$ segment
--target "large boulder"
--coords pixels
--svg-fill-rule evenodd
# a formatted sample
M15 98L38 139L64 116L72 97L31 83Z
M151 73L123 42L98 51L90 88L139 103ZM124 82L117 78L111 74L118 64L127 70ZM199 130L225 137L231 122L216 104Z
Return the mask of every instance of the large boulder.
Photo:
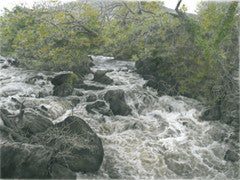
M46 148L41 145L33 145L20 143L14 142L16 143L5 143L1 145L1 178L29 178L33 179L50 178L49 171L49 167L51 163L51 159L53 152L49 149Z
M43 115L32 109L28 108L27 107L24 111L24 113L22 119L19 123L18 126L25 132L30 135L35 134L37 133L46 131L49 127L53 126L52 120L47 117Z
M65 83L60 85L54 86L53 93L54 96L65 97L73 94L73 90L74 90L73 86L70 84Z
M68 168L72 171L77 172L81 171L84 172L94 172L98 170L101 165L103 159L104 153L102 144L101 140L93 131L85 121L77 117L73 116L70 116L63 121L57 124L44 133L40 133L32 138L32 142L40 143L52 148L56 152L55 159L56 163Z
M99 113L104 115L111 116L113 114L111 110L109 108L104 101L97 101L91 104L88 104L86 107L87 112L92 114L96 114L95 110L96 111L99 112Z
M123 90L110 90L104 95L104 99L110 104L110 108L112 111L114 115L119 115L126 116L131 114L131 109L127 104L125 100L125 95Z
M51 178L56 179L76 179L77 175L76 177L76 173L73 172L69 169L59 164L55 163L51 168Z
M53 93L54 96L58 96L63 97L67 96L72 95L73 91L74 88L73 88L75 84L82 83L82 79L79 78L76 74L72 73L67 73L63 74L57 75L51 80L51 82L54 86Z
M94 74L94 78L93 81L100 82L100 83L108 85L113 83L113 80L107 76L105 71L98 70L98 72L97 70Z
M63 73L65 74L60 74L55 76L51 81L52 84L56 86L56 85L60 85L65 83L70 84L77 83L79 80L80 82L80 80L76 74L72 73Z

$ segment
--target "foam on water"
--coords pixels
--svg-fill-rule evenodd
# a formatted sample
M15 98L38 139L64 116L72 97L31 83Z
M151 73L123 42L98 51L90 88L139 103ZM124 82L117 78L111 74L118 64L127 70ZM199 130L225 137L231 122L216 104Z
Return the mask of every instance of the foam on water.
M101 85L106 89L95 91L88 90L82 91L86 94L81 98L81 102L74 108L73 113L86 121L91 127L102 139L105 153L103 164L98 172L94 174L86 174L78 173L79 178L95 179L112 178L132 179L177 178L213 178L217 179L236 178L238 175L238 162L232 163L224 160L224 156L227 150L237 145L228 140L233 130L232 128L219 122L207 122L199 119L203 107L198 101L184 97L157 96L157 92L150 88L143 88L145 81L139 75L134 72L134 62L117 61L110 57L108 58L99 56L93 58L95 66L91 69L94 71L101 70L112 70L106 74L115 81L112 85L107 86L92 81L93 75L87 75L84 82L93 85ZM11 97L22 97L45 106L53 115L55 123L62 121L66 117L72 114L71 109L64 109L66 105L59 107L61 105L60 100L64 102L64 98L58 98L49 96L36 100L37 94L42 91L46 91L51 95L52 87L47 78L44 78L44 83L26 84L25 80L37 73L35 72L18 69L11 67L7 69L0 69L0 107L8 107L9 110L14 109ZM94 114L88 114L85 108L90 102L86 102L86 98L89 93L93 93L97 95L99 99L104 100L104 94L109 90L115 90L120 89L124 90L126 102L132 108L132 115L126 116L104 116L98 113ZM43 72L42 75L47 76Z
M93 69L94 71L99 69L106 70L114 70L106 74L114 80L114 86L107 86L104 92L98 92L99 97L110 89L124 89L126 96L126 101L133 111L132 115L124 117L120 116L108 117L100 115L89 115L84 108L84 104L79 105L75 110L74 113L84 118L97 133L102 138L105 152L105 156L103 164L99 172L95 175L85 174L79 174L79 178L133 178L137 179L142 178L150 179L157 178L191 178L195 177L216 178L223 178L236 177L238 172L236 164L224 161L224 153L232 146L223 140L215 139L216 133L214 127L221 130L221 134L227 137L233 130L232 128L217 122L212 122L200 121L199 116L204 108L198 101L184 97L172 97L166 96L158 97L156 92L150 88L142 88L145 81L132 71L133 63L119 61L119 62L98 57L94 58L96 66ZM128 67L129 71L122 71L123 67Z

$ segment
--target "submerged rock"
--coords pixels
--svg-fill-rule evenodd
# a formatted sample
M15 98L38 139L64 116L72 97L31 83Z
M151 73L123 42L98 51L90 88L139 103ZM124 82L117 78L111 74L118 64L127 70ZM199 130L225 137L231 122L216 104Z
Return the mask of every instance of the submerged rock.
M239 156L238 153L232 150L227 150L224 157L224 160L229 161L235 162L239 160Z
M86 61L84 60L80 63L82 64L76 64L75 66L71 67L71 70L80 77L84 77L83 76L92 72L90 68L91 64L91 61L86 60Z
M77 89L74 89L73 94L74 95L79 96L83 96L84 94L81 90Z
M101 114L109 116L113 115L111 110L108 107L104 101L97 101L91 104L88 104L86 107L87 112L89 113L96 114L95 111L99 112Z
M125 100L125 95L123 90L110 90L105 94L104 99L110 104L110 108L112 111L114 115L119 115L126 116L131 114L131 109L127 104Z
M171 159L165 158L164 157L165 162L169 169L175 173L176 174L182 177L191 178L192 176L192 170L190 166L188 164L180 163Z
M16 115L14 115L10 114L7 110L3 109L0 110L1 113L0 116L4 123L4 125L16 131L16 133L23 132L29 135L35 134L37 133L46 131L47 129L53 125L52 121L47 117L34 110L30 108L25 108L27 109L21 110L20 114Z
M92 85L88 85L83 83L82 84L78 84L73 87L78 88L80 88L86 90L103 90L104 88L104 87Z
M105 71L101 71L99 70L94 73L94 77L93 81L100 82L100 83L108 85L113 83L113 80L107 76Z
M6 69L9 68L9 65L6 64L2 66L2 69Z
M97 96L94 94L90 94L86 99L87 102L92 102L97 100Z
M45 78L41 75L35 75L37 76L33 76L27 79L25 82L29 84L35 84L35 82L39 80L43 80Z
M14 142L16 143L5 143L1 145L1 178L29 178L33 179L35 178L39 179L44 178L50 178L49 171L48 169L51 163L51 160L53 152L49 149L46 148L41 145L35 145L25 144Z

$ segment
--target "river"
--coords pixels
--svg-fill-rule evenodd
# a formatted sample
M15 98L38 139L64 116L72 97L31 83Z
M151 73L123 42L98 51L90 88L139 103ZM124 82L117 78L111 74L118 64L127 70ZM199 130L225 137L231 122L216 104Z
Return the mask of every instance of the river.
M214 122L204 121L199 118L204 108L198 101L180 96L173 97L167 96L163 96L159 97L154 89L148 87L144 87L145 82L135 71L134 66L134 62L121 61L117 61L110 57L97 56L93 56L93 64L92 71L103 70L108 70L107 76L114 80L113 85L105 85L92 81L93 74L86 75L84 82L89 85L102 86L104 90L81 90L84 95L80 97L80 101L72 111L69 105L69 98L61 98L52 96L52 92L53 86L49 79L59 73L47 72L38 72L14 67L2 68L6 63L3 57L0 57L0 107L6 108L13 113L18 113L18 109L14 100L24 101L26 105L34 103L48 108L54 123L60 122L67 116L72 114L85 120L98 135L102 139L105 154L102 166L98 172L94 174L86 174L78 173L78 178L95 179L118 178L124 179L187 178L212 178L217 179L236 178L238 175L238 162L233 162L224 160L225 152L230 149L235 148L239 145L230 139L233 129L229 126L216 121ZM91 94L95 94L99 100L104 100L104 95L108 90L122 89L125 93L125 97L127 104L132 108L132 115L124 116L105 116L97 112L93 114L88 113L84 107L92 102L87 102L86 98Z

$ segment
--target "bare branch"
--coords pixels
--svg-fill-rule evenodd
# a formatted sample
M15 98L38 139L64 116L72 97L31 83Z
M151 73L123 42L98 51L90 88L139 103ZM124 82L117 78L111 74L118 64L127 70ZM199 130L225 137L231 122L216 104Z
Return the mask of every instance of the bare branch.
M183 0L179 0L177 4L175 9L177 13L178 11L179 13L179 7L182 1Z
M128 9L130 13L135 14L135 12L133 12L129 6L124 2L122 2L127 9Z

